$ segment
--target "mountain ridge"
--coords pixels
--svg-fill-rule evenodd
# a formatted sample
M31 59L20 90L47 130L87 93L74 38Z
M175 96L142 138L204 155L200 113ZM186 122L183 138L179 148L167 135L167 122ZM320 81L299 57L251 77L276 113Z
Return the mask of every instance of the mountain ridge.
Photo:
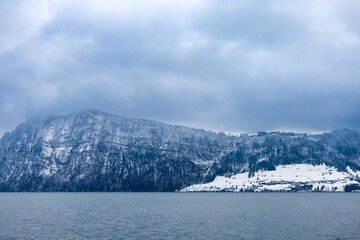
M213 132L194 128L168 124L157 121L135 118L129 118L92 109L74 113L25 122L17 126L12 132L4 134L0 141L0 191L176 191L195 184L208 183L215 180L217 176L233 176L247 172L249 178L254 176L258 171L273 171L278 165L301 164L327 165L348 173L348 168L360 172L360 132L344 129L322 134L312 134L274 133L262 136L242 137Z

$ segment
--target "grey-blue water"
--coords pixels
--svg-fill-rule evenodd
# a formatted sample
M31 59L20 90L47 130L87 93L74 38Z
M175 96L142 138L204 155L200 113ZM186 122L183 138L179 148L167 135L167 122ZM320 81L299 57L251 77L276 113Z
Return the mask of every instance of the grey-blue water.
M360 194L354 193L0 193L0 239L360 239Z

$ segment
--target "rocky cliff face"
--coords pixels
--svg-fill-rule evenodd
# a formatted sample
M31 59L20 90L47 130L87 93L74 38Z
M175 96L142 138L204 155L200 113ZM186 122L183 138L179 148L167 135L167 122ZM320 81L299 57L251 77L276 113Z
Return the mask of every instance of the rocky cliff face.
M171 191L201 181L211 164L221 156L235 147L236 138L201 130L178 126L173 126L154 121L127 118L95 111L87 111L69 115L52 117L42 121L28 122L20 125L12 132L4 135L1 141L0 170L0 190L5 191Z
M360 170L360 135L359 131L341 130L319 135L303 135L275 133L264 136L245 137L243 138L180 126L173 126L155 121L127 118L98 111L86 111L63 116L55 116L42 120L23 123L10 133L6 133L0 140L0 191L174 191L191 185L213 181L217 175L229 176L240 173L247 173L251 177L259 170L273 170L276 166L297 163L306 163L317 165L324 163L341 171Z

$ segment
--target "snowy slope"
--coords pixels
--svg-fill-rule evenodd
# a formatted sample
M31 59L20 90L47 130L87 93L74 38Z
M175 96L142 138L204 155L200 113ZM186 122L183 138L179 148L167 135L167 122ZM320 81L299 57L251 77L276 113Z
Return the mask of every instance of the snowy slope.
M198 184L187 187L180 191L232 191L236 192L243 191L289 191L296 190L319 191L345 191L345 186L353 184L359 184L360 171L354 171L349 168L349 172L340 171L333 167L330 167L324 164L319 165L301 164L293 164L289 165L278 165L274 171L259 171L249 178L249 172L234 175L230 177L218 176L212 182L204 184Z

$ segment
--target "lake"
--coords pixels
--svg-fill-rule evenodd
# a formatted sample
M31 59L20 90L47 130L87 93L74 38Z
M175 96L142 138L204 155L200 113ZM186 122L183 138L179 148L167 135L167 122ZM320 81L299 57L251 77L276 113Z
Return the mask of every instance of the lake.
M360 239L360 193L355 193L0 193L0 239Z

